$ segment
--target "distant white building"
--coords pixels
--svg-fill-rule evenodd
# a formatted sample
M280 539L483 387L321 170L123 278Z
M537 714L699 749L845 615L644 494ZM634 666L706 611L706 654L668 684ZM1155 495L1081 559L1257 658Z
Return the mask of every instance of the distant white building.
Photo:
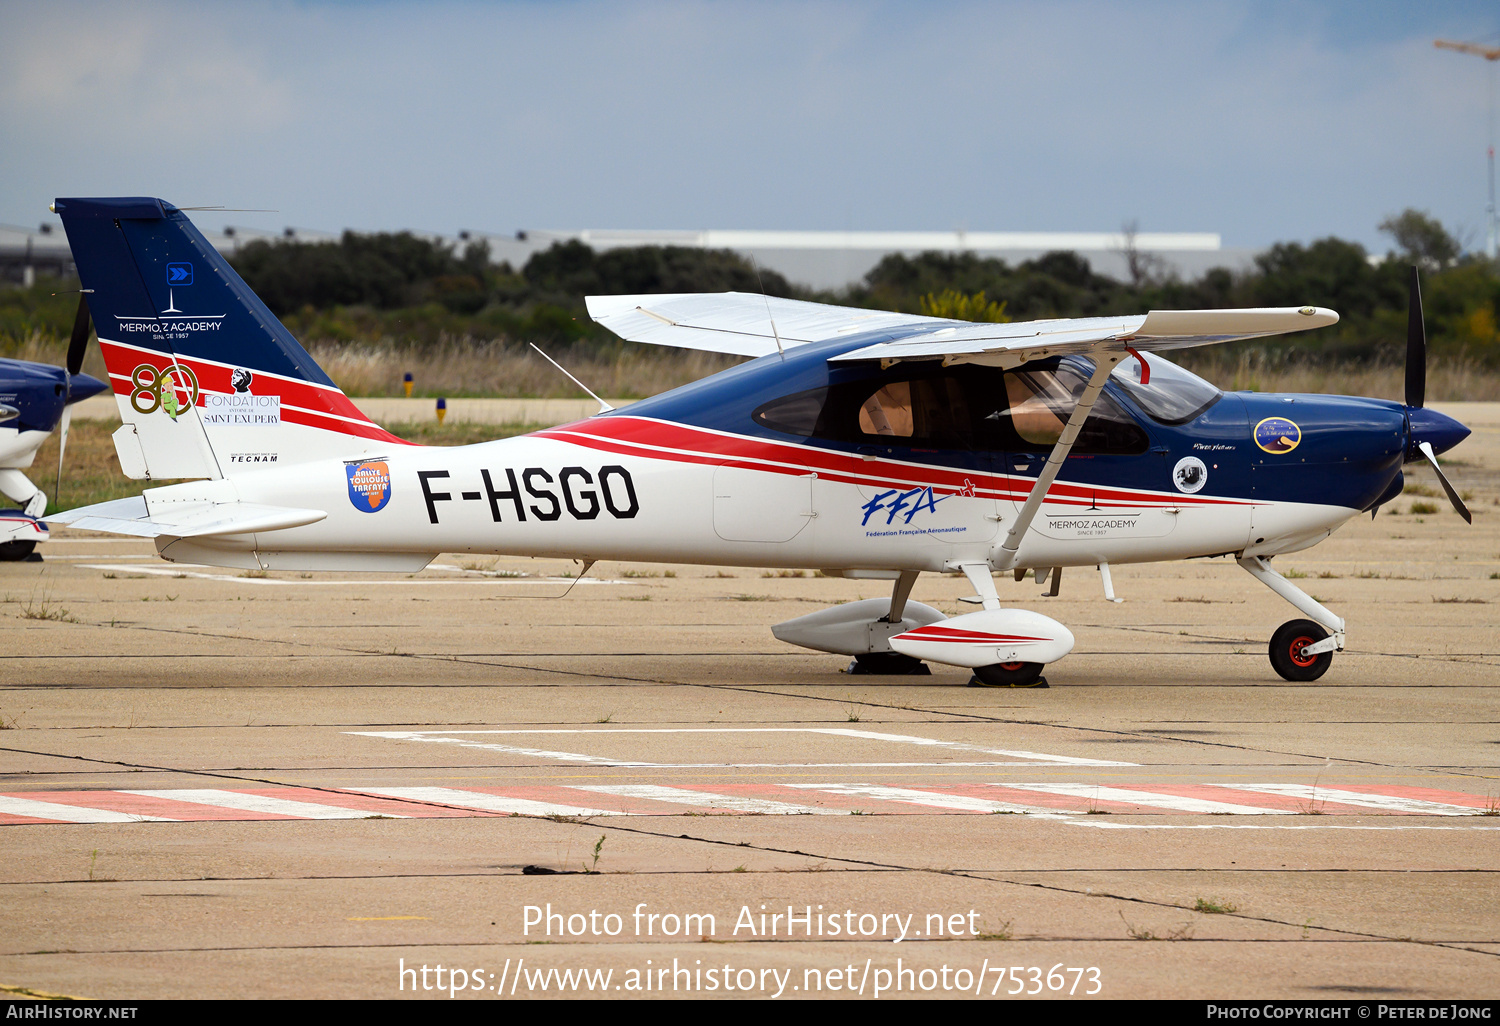
M763 268L778 272L795 284L834 291L859 282L882 258L891 253L914 255L927 251L966 252L1015 264L1054 251L1073 251L1085 258L1096 272L1125 282L1131 279L1126 255L1130 246L1161 269L1190 281L1215 266L1238 270L1249 268L1258 250L1222 247L1218 233L1174 233L1140 232L1129 238L1124 232L944 232L695 230L526 230L507 235L471 231L448 236L416 231L422 237L455 244L481 239L489 243L493 258L520 267L534 254L562 241L577 240L597 250L653 245L732 250L753 259ZM38 274L72 274L73 262L60 224L34 229L0 224L0 279L26 284ZM256 240L295 239L301 241L337 240L338 234L291 227L281 233L229 228L221 232L203 233L220 252L232 257L240 245Z
M838 290L858 282L891 252L913 255L928 251L969 252L981 257L1003 259L1012 264L1054 251L1073 251L1085 258L1096 272L1123 281L1130 279L1127 255L1128 246L1184 279L1194 279L1215 266L1238 270L1249 267L1257 250L1223 248L1218 233L1137 233L1130 239L1124 232L792 231L712 230L592 230L568 231L523 231L512 237L485 235L494 256L519 267L535 252L562 241L577 240L597 250L652 245L734 250L785 276L791 282L819 289Z

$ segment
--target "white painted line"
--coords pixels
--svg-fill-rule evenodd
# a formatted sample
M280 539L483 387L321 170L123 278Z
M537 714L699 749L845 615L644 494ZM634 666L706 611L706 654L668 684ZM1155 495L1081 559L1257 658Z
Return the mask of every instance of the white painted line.
M1474 815L1483 810L1468 807L1409 798L1365 793L1297 784L1267 784L1253 785L1236 783L1233 787L1238 790L1280 795L1304 800L1314 807L1321 802L1332 802L1398 812L1451 816Z
M163 817L78 807L28 799L0 796L0 813L73 823L123 823L147 821L162 822L173 822L177 821Z
M1129 789L1082 784L991 783L995 786L1062 795L1084 799L1133 804L1177 810L1184 812L1206 814L1275 815L1295 814L1295 810L1283 810L1243 805Z
M1500 827L1490 826L1391 825L1342 824L1332 823L1306 824L1240 824L1228 823L1218 824L1133 823L1103 822L1094 817L1064 820L1071 825L1111 830L1322 830L1389 831L1418 830L1458 831L1472 830L1500 831Z
M1071 816L1069 812L1044 807L1023 805L973 797L943 794L921 790L864 784L788 784L784 786L855 797L866 797L903 803L986 813L1022 813L1052 817Z
M778 801L724 795L684 788L649 785L568 785L574 789L662 802L720 809L734 812L773 815L806 815L810 814L847 815L849 810L838 810L821 807L797 805Z
M382 731L378 732L344 732L352 735L455 745L461 747L502 752L563 761L605 766L647 768L659 765L647 762L615 759L578 753L527 748L501 744L462 740L458 738L425 736L429 732L403 731ZM460 733L505 733L473 731Z
M843 728L811 728L814 732L832 735L855 737L909 744L944 747L953 750L968 751L1041 761L1045 763L1084 766L1109 766L1120 767L1137 765L1129 762L1107 761L1047 754L1021 750L1006 750L959 742L937 740L914 736L881 733Z
M471 791L438 787L401 787L397 788L344 788L351 793L375 795L511 814L530 816L553 816L558 815L584 817L620 815L616 811L569 806Z
M76 560L104 558L109 559L125 559L158 560L157 554L139 554L117 553L103 554L99 553L81 554L56 554L49 552L44 556L48 560ZM139 566L131 566L131 570L140 570Z
M364 819L378 814L372 811L352 809L258 795L214 789L182 789L178 790L122 790L118 793L165 799L239 811L279 815L312 820ZM390 818L407 818L380 812Z
M206 573L174 567L146 566L135 564L75 564L83 568L180 578L186 578L276 586L347 586L351 581L346 577L317 579L286 579L244 576L253 571L242 571L238 574ZM406 586L470 584L474 583L490 585L507 584L570 584L608 585L627 584L631 582L588 578L517 578L484 576L472 578L378 580L359 580L360 587L372 585Z
M559 758L568 761L591 761L611 765L669 768L715 768L820 767L979 766L1049 766L1060 765L1134 767L1135 763L1095 760L1018 750L1004 750L966 743L842 728L786 727L763 727L759 728L561 728L372 732L345 732L351 734L417 741L442 741L473 747ZM679 763L667 764L610 760L567 753L559 753L462 742L450 737L439 738L426 736L435 734L458 735L565 734L569 735L618 734L722 734L726 733L809 733L1008 756L1031 761L951 763L874 762L852 763Z

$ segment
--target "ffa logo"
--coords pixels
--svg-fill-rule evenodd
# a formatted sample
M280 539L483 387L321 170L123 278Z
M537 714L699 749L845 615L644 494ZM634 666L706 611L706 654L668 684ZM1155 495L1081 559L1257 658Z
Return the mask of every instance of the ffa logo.
M1278 454L1285 454L1296 448L1301 439L1300 428L1290 420L1280 417L1270 417L1261 421L1256 425L1253 433L1255 442L1259 448L1269 453Z
M346 464L349 497L354 507L361 512L377 512L387 504L391 495L390 471L384 460L358 463Z

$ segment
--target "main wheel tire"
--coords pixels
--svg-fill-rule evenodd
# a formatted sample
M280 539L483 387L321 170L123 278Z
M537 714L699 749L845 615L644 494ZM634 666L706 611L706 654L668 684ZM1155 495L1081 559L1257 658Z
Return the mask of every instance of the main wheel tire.
M1041 677L1045 664L1028 662L1010 662L979 667L974 669L974 674L982 684L992 687L1010 687L1015 688L1036 686Z
M0 544L0 561L20 561L31 555L37 544L34 540L12 540Z
M852 675L931 675L931 669L919 659L898 652L874 652L857 655L845 672Z
M1277 673L1287 681L1304 682L1316 680L1324 674L1331 664L1334 655L1331 651L1309 656L1302 655L1303 648L1330 637L1328 631L1314 621L1299 618L1281 625L1272 636L1269 647L1270 662Z

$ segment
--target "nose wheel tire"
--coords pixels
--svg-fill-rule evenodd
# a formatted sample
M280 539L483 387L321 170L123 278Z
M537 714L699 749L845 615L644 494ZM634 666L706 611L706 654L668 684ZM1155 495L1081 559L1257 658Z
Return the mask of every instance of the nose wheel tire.
M1313 681L1321 677L1331 664L1334 655L1331 651L1309 656L1303 655L1303 648L1327 638L1329 634L1323 627L1311 620L1299 619L1290 621L1278 628L1271 638L1269 649L1270 662L1280 676L1288 681L1301 682Z
M12 540L0 544L0 561L22 561L32 554L37 544L34 540Z
M973 672L980 685L991 687L1006 687L1013 688L1046 686L1040 682L1044 664L1028 662L1009 662L989 665L975 668Z

